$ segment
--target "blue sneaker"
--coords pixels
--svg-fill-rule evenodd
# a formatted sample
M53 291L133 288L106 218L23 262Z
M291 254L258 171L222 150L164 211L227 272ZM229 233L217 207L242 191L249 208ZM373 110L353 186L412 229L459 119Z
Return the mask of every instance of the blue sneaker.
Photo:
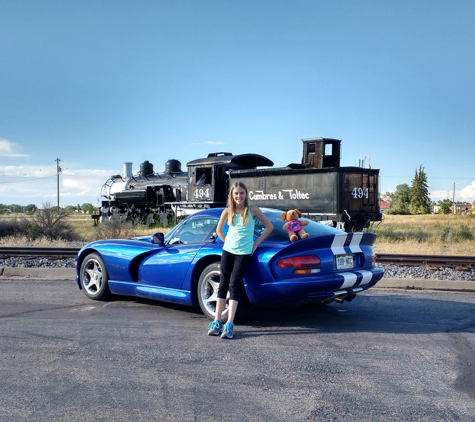
M208 326L208 335L214 336L218 336L222 333L223 327L222 323L223 322L214 320L215 321L211 321Z
M224 325L224 329L221 335L221 338L224 339L232 339L234 334L234 325L232 322L228 322Z

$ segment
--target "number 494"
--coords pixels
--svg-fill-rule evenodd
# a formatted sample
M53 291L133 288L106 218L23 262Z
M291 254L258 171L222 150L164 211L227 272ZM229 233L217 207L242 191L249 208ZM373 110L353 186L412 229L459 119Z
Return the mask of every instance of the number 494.
M353 198L367 198L369 197L369 193L368 188L365 189L361 188L355 188L357 187L353 188L352 193Z

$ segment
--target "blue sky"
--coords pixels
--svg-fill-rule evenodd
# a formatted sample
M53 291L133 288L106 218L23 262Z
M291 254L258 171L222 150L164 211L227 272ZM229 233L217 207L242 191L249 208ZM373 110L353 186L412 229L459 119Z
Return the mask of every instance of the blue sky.
M422 165L427 175L432 200L452 198L455 183L455 200L475 201L474 137L475 133L475 2L471 0L307 0L131 1L117 0L0 0L0 203L18 205L57 203L56 159L60 158L60 206L99 202L99 189L110 175L122 173L122 162L133 162L134 173L146 159L161 171L168 159L179 159L184 169L187 162L219 150L239 154L250 152L266 155L278 166L301 161L301 138L324 137L342 139L342 165L358 165L367 155L372 168L380 168L380 192L394 191L399 184L411 184L416 170Z

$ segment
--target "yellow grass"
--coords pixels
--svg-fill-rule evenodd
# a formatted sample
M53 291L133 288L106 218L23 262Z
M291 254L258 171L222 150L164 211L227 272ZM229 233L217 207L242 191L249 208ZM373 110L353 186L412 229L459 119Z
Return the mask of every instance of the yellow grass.
M374 248L375 253L414 254L455 255L475 256L475 216L471 215L387 215L381 223L374 224L368 231L376 232L377 238ZM94 240L110 237L120 237L125 238L135 236L152 234L158 231L165 233L170 229L166 228L149 228L142 226L134 227L128 224L120 226L119 230L113 233L100 225L94 227L94 222L89 215L73 215L68 217L68 221L74 228L79 237L80 241L74 243L62 241L49 242L44 239L32 242L25 237L12 237L0 238L0 246L11 246L66 247L70 246L77 247Z
M373 226L370 230L378 234L374 249L376 253L414 254L455 255L464 255L471 256L475 255L475 216L471 215L435 215L387 215L382 222Z

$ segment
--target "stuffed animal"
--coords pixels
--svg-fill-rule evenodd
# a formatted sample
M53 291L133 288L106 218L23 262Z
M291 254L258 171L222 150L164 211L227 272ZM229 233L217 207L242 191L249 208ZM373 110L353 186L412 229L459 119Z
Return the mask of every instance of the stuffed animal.
M287 211L283 213L281 217L282 221L287 221L283 226L284 230L288 231L290 241L294 242L300 239L304 239L309 237L309 234L304 231L303 226L308 225L308 221L304 220L299 220L302 214L298 209L293 209Z

